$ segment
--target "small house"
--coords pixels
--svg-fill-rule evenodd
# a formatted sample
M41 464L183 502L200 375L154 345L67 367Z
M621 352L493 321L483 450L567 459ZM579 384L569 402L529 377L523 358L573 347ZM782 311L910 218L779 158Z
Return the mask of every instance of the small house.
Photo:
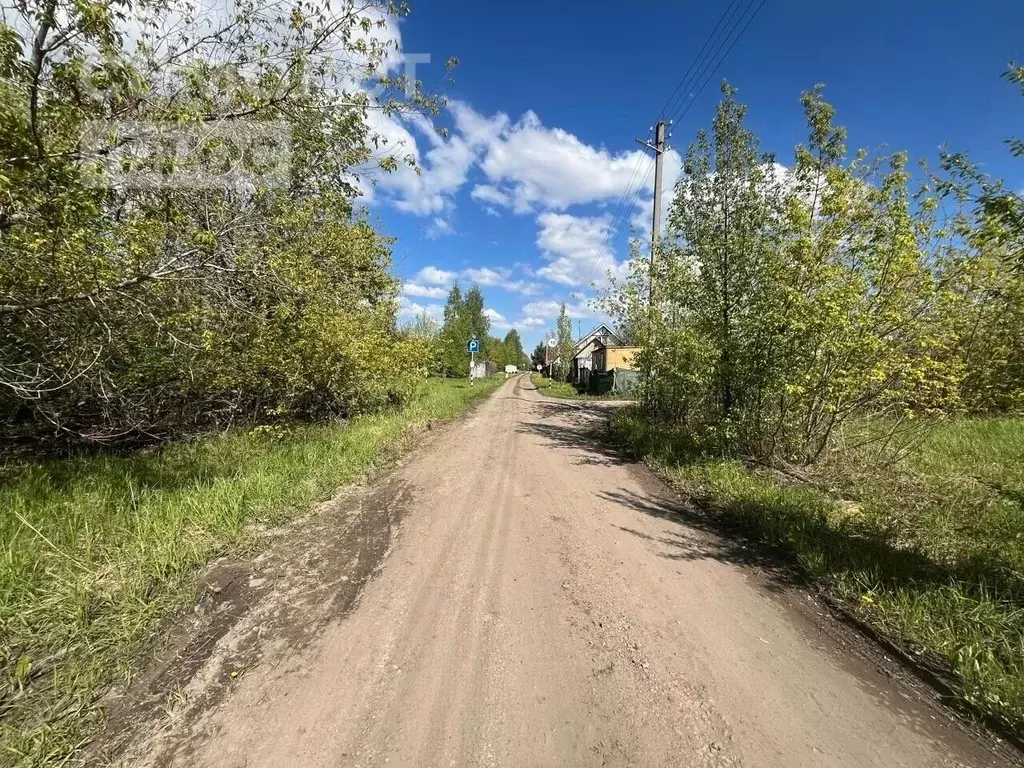
M636 346L608 343L596 340L591 357L591 367L594 372L605 372L617 369L630 371L635 370L635 358L640 348Z
M592 369L590 373L587 390L595 394L603 394L609 392L624 394L632 394L640 382L640 375L636 367L636 358L641 347L618 344L608 344L597 341L591 356Z
M574 346L570 372L571 376L571 381L582 386L586 387L592 366L592 355L598 343L604 344L621 345L623 340L606 325L602 323L580 338Z

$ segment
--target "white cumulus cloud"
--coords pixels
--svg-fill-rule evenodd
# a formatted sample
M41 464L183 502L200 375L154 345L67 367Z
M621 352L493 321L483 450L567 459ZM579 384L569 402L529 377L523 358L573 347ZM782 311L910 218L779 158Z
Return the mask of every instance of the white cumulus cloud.
M507 127L502 134L491 140L481 165L492 186L479 190L478 198L493 203L504 204L521 213L541 209L563 210L573 205L616 200L626 192L631 182L637 183L652 162L641 149L613 153L605 148L587 144L568 131L544 126L537 114L529 110L519 121Z
M429 225L424 230L424 234L427 239L436 239L442 237L456 234L455 230L448 221L440 217L435 217Z
M490 319L492 330L506 330L512 327L507 318L497 311L492 308L486 308L484 311L484 315Z
M420 304L409 299L403 295L399 301L399 317L402 319L409 319L414 318L424 313L436 320L440 320L443 316L444 306L437 304Z
M447 290L439 286L427 286L412 282L407 282L402 287L402 292L403 296L435 299L444 298L447 294Z
M560 313L562 302L551 300L544 300L528 303L522 307L522 315L526 318L539 318L542 322L556 318ZM599 313L594 310L586 299L576 299L566 302L566 312L569 317L575 319L582 319L598 317Z
M457 277L457 273L441 269L434 266L427 266L420 270L414 278L415 282L426 283L432 285L443 285L452 283Z
M480 184L475 186L471 192L471 197L476 200L502 206L509 207L512 201L509 195L493 186L484 184Z
M529 328L547 325L548 320L544 318L527 316L518 321L517 325Z
M527 296L538 295L541 291L541 286L534 282L516 278L513 269L502 267L472 267L457 271L444 270L434 266L427 266L420 270L408 284L448 285L457 280L475 283L484 287L496 287L512 293L517 293ZM428 290L424 288L418 287L411 290ZM422 293L417 295L426 296Z
M611 217L607 214L594 217L576 216L569 214L546 212L537 216L537 222L540 227L536 243L549 263L537 270L537 274L551 281L565 285L588 285L592 282L602 283L609 271L616 273L622 268L612 253L610 242L613 233L611 229Z

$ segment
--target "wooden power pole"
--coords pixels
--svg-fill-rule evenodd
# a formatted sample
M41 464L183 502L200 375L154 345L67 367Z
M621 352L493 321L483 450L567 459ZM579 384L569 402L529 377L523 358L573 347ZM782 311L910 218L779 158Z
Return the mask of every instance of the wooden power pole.
M653 147L655 155L652 237L651 245L649 287L649 301L653 306L654 300L655 263L660 231L660 224L662 205L662 180L665 145L666 123L659 120L655 127L655 141Z
M650 263L649 268L649 301L653 306L654 300L654 285L656 253L659 239L662 202L662 183L664 155L666 150L666 131L668 124L664 121L659 120L654 127L654 141L637 141L655 153L655 168L652 229Z

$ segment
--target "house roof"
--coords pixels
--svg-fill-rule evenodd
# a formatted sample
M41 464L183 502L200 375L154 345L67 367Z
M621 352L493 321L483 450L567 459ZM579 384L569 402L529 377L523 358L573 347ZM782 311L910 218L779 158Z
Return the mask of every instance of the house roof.
M575 345L573 351L573 357L578 356L581 351L592 341L600 341L600 337L603 336L613 339L621 346L621 338L605 324L601 323L579 339Z

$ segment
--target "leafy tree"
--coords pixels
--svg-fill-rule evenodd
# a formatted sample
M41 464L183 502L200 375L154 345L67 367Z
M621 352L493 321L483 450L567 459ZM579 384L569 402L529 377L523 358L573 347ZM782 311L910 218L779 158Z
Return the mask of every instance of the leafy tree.
M411 320L405 324L401 330L415 348L414 358L421 361L420 370L424 376L439 372L441 363L440 358L441 349L440 344L441 324L424 310L418 314Z
M503 341L505 352L505 364L510 364L522 368L527 357L522 345L521 339L517 330L513 327L507 333Z
M391 270L391 242L353 209L357 178L413 162L369 129L369 109L395 114L434 111L437 104L415 84L387 73L397 53L385 27L407 12L403 2L269 4L255 0L235 0L228 14L180 0L27 0L5 6L0 25L0 422L6 439L67 451L84 443L129 446L138 441L171 438L215 427L278 419L331 419L400 406L410 398L425 363L425 345L396 329L398 283ZM60 732L68 721L98 716L94 700L82 700L61 665L35 664L48 656L38 647L20 647L5 630L2 657L34 663L31 678L21 675L16 697L4 683L3 752L24 765L68 763ZM59 701L43 719L33 704L39 695ZM19 618L21 629L39 624L39 615ZM54 649L69 645L47 628ZM90 610L81 623L107 620ZM370 97L366 80L381 84L376 96Z
M123 2L32 0L18 5L0 24L0 414L10 435L105 442L165 436L219 422L295 416L314 418L346 415L400 403L412 389L415 351L395 329L397 284L390 270L390 243L352 211L354 169L367 167L382 141L367 128L367 109L379 106L393 112L435 110L437 102L403 79L383 76L395 45L379 32L391 14L405 14L405 6L377 0L356 7L306 6L284 24L276 11L252 0L242 0L228 19L174 0ZM159 146L160 134L189 145L188 153L147 152ZM360 84L367 77L381 80L385 90L375 105ZM385 150L378 158L384 171L412 159Z
M467 342L471 337L463 309L464 304L461 289L457 284L453 284L448 296L444 310L444 320L439 339L439 359L441 370L451 376L468 376L468 359L465 351Z
M413 338L426 339L436 339L441 332L441 324L425 311L423 311L418 314L403 327L403 331L409 336Z
M535 347L532 352L530 357L532 366L535 368L539 365L544 365L546 361L546 345L544 341L540 341Z
M950 330L950 361L961 364L964 374L960 395L969 411L1006 411L1024 408L1024 198L1000 181L981 172L965 154L943 152L940 158L943 175L933 178L938 198L955 206L939 232L948 236L939 253L943 284L948 287L942 318ZM1024 93L1024 68L1011 62L1002 76ZM1013 157L1024 157L1024 140L1013 136L1006 141Z
M710 137L702 132L689 150L669 218L669 232L658 255L656 306L648 308L645 266L635 261L630 278L606 302L621 324L630 327L643 348L637 363L646 374L644 404L652 416L685 424L700 443L735 452L812 462L822 455L836 429L855 415L884 415L895 430L918 416L954 406L960 367L941 352L946 334L937 312L948 292L936 277L934 255L927 251L930 227L926 206L912 207L903 154L869 160L863 152L847 163L844 131L833 124L834 112L816 89L802 95L810 136L789 171L781 173L771 156L761 154L733 90L726 84Z
M483 355L487 355L490 344L488 335L490 320L484 312L484 298L478 285L472 285L464 296L458 285L454 284L449 294L444 311L444 323L440 336L440 357L442 370L453 376L468 376L469 368L469 356L466 350L468 342L475 337L480 341Z
M466 293L463 304L463 311L470 338L475 337L482 341L487 338L490 328L490 319L484 312L484 298L481 290L478 285L473 284Z
M566 303L562 303L557 321L557 345L555 352L556 364L554 368L555 375L562 380L568 380L571 369L571 361L574 345L574 341L572 333L572 323L567 313Z
M528 359L523 349L519 335L515 329L510 329L504 338L488 337L484 345L484 356L495 364L499 369L503 369L506 365L513 365L522 368Z
M789 268L802 279L793 282L786 306L787 337L783 367L787 369L780 408L788 414L779 431L790 444L800 443L804 459L818 458L836 427L856 415L885 415L895 428L935 409L953 407L958 369L945 363L940 353L942 330L933 322L938 289L927 244L929 223L923 209L915 211L911 204L905 154L899 153L869 161L863 152L844 166L844 133L832 125L834 112L816 89L802 96L811 135L809 146L797 151L796 185L788 204L791 233L788 245Z
M498 368L502 368L505 364L506 356L506 351L502 339L492 336L488 336L484 341L482 348L484 358L494 363Z

